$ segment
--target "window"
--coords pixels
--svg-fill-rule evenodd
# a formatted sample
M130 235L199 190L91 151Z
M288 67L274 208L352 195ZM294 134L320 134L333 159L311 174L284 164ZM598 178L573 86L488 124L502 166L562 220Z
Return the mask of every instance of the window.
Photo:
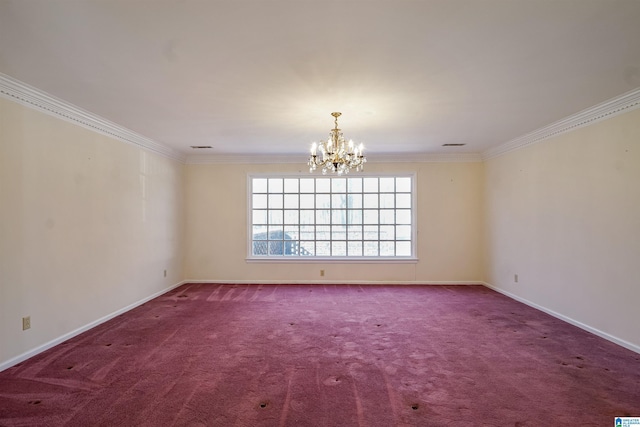
M348 260L369 259L409 260L415 258L414 244L415 240L413 175L393 176L362 176L355 177L249 176L249 215L250 219L249 244L249 259L303 259L308 261L314 258L344 259Z

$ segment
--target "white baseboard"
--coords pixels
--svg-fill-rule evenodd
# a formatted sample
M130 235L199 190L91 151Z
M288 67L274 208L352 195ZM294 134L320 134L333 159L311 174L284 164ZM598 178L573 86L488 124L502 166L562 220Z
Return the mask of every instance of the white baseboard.
M237 280L233 279L225 280L189 279L184 281L184 283L199 283L222 284L245 284L268 285L276 284L295 285L317 284L320 285L344 284L353 285L484 285L483 281L382 281L360 280Z
M483 285L510 298L542 311L550 315L598 336L626 348L637 353L640 353L640 346L624 340L566 316L532 302L526 299L496 287L486 282L482 282Z
M187 282L183 281L166 288L116 311L87 324L63 335L6 361L0 363L0 372L13 366L63 342L80 334L113 318L145 303Z

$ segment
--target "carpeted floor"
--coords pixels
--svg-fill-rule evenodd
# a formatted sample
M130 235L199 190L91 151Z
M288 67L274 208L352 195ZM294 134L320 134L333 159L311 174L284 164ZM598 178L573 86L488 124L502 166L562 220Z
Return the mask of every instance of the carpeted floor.
M612 426L614 416L640 416L640 355L560 321L481 286L229 285L187 284L14 367L0 373L0 426L343 426Z

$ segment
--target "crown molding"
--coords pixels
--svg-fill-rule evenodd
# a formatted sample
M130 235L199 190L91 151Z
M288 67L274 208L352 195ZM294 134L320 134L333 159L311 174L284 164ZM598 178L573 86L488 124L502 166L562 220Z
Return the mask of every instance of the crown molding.
M47 114L163 156L188 164L306 164L306 155L251 155L229 154L200 154L186 155L172 148L136 133L128 129L55 97L0 72L0 96ZM593 124L640 107L640 87L636 89L527 134L480 153L407 153L401 154L381 153L376 157L385 159L382 163L400 163L481 162L545 140L575 129ZM377 158L370 158L369 162L375 162Z
M402 163L406 162L417 163L459 163L482 162L482 156L478 153L463 152L459 153L416 153L394 154L392 153L380 155L385 157L384 163Z
M0 73L0 96L47 114L124 142L184 163L186 156L173 149L105 119L66 102L4 74Z
M286 155L244 154L195 154L186 156L186 164L297 164L306 164L307 160L305 155Z
M205 155L200 154L196 155L189 155L186 159L186 164L295 164L306 165L308 158L306 154L298 155L243 155L209 154ZM373 158L369 158L367 163L371 164L380 159L379 163L405 163L409 162L414 163L443 162L482 162L482 156L477 153L433 153L429 154L421 153L395 154L388 154L380 153Z
M640 87L633 90L556 122L537 130L502 144L494 148L487 150L482 153L482 159L487 160L507 153L542 141L576 129L582 127L590 125L595 123L635 109L640 107Z

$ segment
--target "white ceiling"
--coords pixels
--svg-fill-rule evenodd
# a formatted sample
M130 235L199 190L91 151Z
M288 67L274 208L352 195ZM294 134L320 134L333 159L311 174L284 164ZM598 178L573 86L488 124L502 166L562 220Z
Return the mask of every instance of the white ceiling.
M205 154L236 155L295 154L305 152L312 141L325 138L333 124L332 111L341 111L340 125L346 137L364 143L368 153L480 153L640 86L640 0L363 0L359 1L273 0L164 0L0 0L0 72L190 156L192 145L211 145L214 149L199 151ZM464 148L444 148L444 143L466 143Z

